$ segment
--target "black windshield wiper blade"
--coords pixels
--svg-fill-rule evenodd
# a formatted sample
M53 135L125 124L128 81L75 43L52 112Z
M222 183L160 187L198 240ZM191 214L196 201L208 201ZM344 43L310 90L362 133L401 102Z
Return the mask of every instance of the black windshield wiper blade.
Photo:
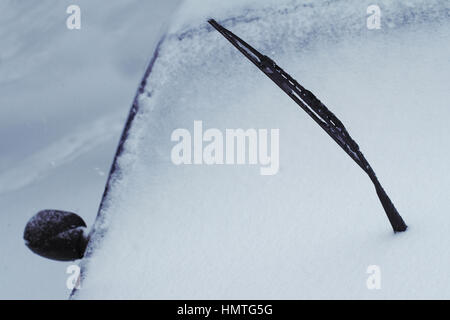
M395 233L404 231L408 228L378 180L373 170L361 152L357 143L351 137L342 122L312 93L304 88L294 79L282 69L269 57L260 53L243 40L222 26L213 19L207 21L218 31L245 56L252 62L302 108L366 173L367 173L374 185L378 196Z

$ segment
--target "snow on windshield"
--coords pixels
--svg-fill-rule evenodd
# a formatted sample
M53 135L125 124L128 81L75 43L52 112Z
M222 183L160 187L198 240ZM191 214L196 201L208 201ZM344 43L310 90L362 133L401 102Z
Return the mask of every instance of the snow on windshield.
M450 155L446 147L450 129L446 121L449 115L449 4L445 1L377 1L382 11L381 30L368 30L366 24L368 1L342 1L250 2L237 8L222 3L219 9L212 4L199 11L197 1L185 2L162 46L144 91L139 98L140 108L118 161L119 169L114 178L89 246L90 256L83 261L84 279L76 298L150 298L176 299L249 298L254 299L287 298L415 298L450 297L450 289L445 282L450 264L447 252L449 202L446 190L450 187L446 167ZM409 227L407 233L394 235L370 181L357 165L287 96L206 22L211 17L273 60L316 96L340 118L371 164ZM208 129L221 134L223 151L228 139L227 130L254 130L258 142L267 142L265 162L253 159L248 152L240 165L227 165L225 154L214 164L207 164L202 156L210 142L201 141ZM183 153L190 164L175 164L172 157L176 134L190 133L190 153ZM367 267L379 265L383 278L382 290L370 290L366 287ZM270 174L260 174L265 167ZM278 139L278 146L270 143Z

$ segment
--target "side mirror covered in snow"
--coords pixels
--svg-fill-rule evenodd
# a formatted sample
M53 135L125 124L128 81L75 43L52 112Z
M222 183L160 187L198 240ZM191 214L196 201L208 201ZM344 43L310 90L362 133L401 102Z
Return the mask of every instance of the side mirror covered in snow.
M64 261L70 261L82 258L86 248L88 240L86 233L86 225L82 218L75 213L56 210L42 210L32 217L27 224L24 231L24 239L26 244L30 250L39 255L53 260Z

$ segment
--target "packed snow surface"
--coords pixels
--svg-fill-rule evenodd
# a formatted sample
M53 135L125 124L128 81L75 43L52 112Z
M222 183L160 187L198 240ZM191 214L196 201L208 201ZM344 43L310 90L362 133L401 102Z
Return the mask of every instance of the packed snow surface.
M232 1L226 3L186 1L159 50L158 57L139 101L140 108L118 161L118 168L94 229L83 268L82 288L75 293L75 298L181 298L185 299L240 298L262 299L279 298L450 298L449 274L450 217L448 165L450 161L449 138L450 25L448 1L378 1L381 11L381 29L369 30L366 25L368 1L239 1L239 7ZM309 89L340 118L359 145L409 227L405 233L394 234L368 177L300 108L205 21L211 16L264 54L268 55L305 87ZM259 175L259 165L174 165L171 160L172 132L182 127L192 132L195 120L203 121L203 129L279 129L279 172L274 175ZM367 288L368 268L372 264L380 267L382 288L373 290Z

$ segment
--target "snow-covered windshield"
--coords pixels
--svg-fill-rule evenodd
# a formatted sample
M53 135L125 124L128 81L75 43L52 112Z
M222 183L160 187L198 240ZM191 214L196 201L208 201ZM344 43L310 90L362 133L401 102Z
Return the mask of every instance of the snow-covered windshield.
M359 298L450 297L450 289L443 279L447 277L450 260L446 257L449 220L447 160L450 155L446 147L450 129L448 125L450 34L449 1L377 1L381 11L381 28L370 29L367 24L369 1L321 1L241 1L238 9L230 3L185 2L159 51L144 91L139 97L139 110L133 122L108 193L93 232L87 257L83 262L83 288L74 295L78 298L252 298ZM274 61L314 94L343 121L377 172L400 212L409 223L411 231L394 236L370 181L357 165L287 96L216 31L206 23L212 17ZM253 159L250 148L241 161L227 162L226 145L239 128L245 133L248 146L257 141L259 154ZM385 290L371 291L365 286L366 268L378 264L383 271ZM207 159L212 147L216 153ZM181 141L187 143L174 150ZM421 282L425 273L428 282Z

